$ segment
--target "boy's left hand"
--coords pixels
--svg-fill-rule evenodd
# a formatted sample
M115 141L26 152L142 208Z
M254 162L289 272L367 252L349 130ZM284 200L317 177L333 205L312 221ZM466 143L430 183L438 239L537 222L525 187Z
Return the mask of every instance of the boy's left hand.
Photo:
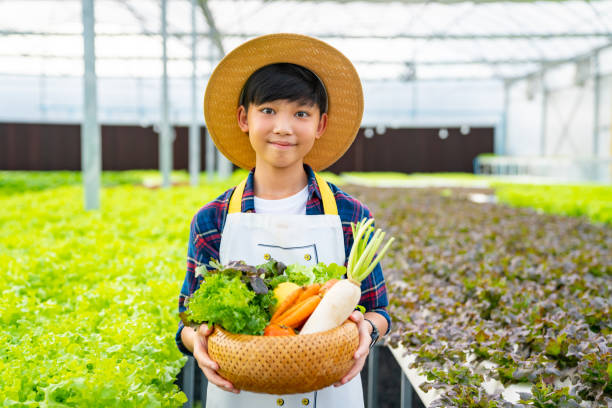
M369 347L371 342L370 327L371 327L364 319L364 315L359 311L355 310L348 318L357 324L359 333L359 345L354 355L354 364L347 374L338 382L333 385L337 387L345 384L351 380L360 373L365 363L365 361L369 353Z

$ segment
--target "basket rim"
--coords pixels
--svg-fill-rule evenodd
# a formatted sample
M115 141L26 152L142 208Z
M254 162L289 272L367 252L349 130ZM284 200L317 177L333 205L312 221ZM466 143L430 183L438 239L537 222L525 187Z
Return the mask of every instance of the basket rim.
M245 340L250 338L257 339L269 339L273 340L278 339L290 339L294 338L305 339L311 338L313 336L319 336L328 334L332 334L336 331L340 331L348 324L352 324L356 325L358 324L349 319L346 319L342 324L334 328L321 332L316 332L302 335L298 334L294 336L267 336L261 335L239 334L230 332L225 329L221 326L216 324L214 326L213 331L210 336L211 337L219 332L224 335L234 337L239 337Z

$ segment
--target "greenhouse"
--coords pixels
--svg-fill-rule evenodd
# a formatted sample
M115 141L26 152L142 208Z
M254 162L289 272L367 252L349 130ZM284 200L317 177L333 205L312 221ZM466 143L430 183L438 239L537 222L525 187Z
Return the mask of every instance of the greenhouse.
M214 406L219 387L183 326L214 322L215 335L193 334L209 342L225 328L236 336L267 334L274 323L295 335L309 325L292 327L286 314L309 300L323 307L337 280L362 282L358 310L340 328L357 327L349 354L366 346L356 333L373 332L366 358L348 358L355 371L346 387L361 379L357 400L366 407L612 407L612 0L577 1L415 0L2 0L0 4L0 323L0 399L4 406L52 407L115 407ZM270 182L228 152L240 143L224 144L209 112L221 109L222 98L213 99L213 85L227 80L251 60L244 57L227 69L238 50L263 38L284 39L286 55L256 48L252 58L294 64L293 56L315 52L312 64L336 74L305 68L322 87L326 109L293 117L291 124L310 116L319 125L312 150L301 154L298 189L281 190L289 167L269 167ZM300 199L299 213L337 219L333 244L313 233L312 244L299 234L265 232L270 224L255 231L270 240L261 262L226 263L231 219L275 217L262 211L296 197ZM270 401L275 406L338 406L339 390L326 404L325 393L338 379L302 392L264 392L247 384L238 398ZM246 328L231 330L241 319L231 301L232 322L207 315L196 322L194 315L216 301L196 297L214 284L228 286L217 292L221 303L244 289L250 293ZM264 170L269 157L257 146L244 85L231 112L256 163ZM313 165L327 133L349 138L332 159ZM336 124L362 99L353 134ZM293 264L285 239L295 248L314 248ZM377 220L359 241L360 216ZM324 252L341 241L339 261ZM304 50L289 45L292 38L306 38ZM392 239L386 250L367 244ZM302 103L304 99L282 97L283 104ZM244 188L243 204L230 198ZM253 309L267 305L260 322ZM241 127L241 108L251 133ZM221 209L201 219L211 205ZM221 378L233 376L224 365ZM288 375L298 362L286 363Z

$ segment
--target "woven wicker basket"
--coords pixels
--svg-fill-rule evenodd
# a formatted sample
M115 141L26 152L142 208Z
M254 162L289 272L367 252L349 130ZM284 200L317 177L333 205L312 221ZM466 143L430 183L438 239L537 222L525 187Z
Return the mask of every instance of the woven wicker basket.
M229 333L217 326L208 340L209 356L219 364L219 373L233 384L235 388L248 391L278 395L310 392L333 384L338 381L347 373L354 363L353 356L358 346L359 338L357 326L350 320L339 327L325 332L294 336L257 336L234 334Z

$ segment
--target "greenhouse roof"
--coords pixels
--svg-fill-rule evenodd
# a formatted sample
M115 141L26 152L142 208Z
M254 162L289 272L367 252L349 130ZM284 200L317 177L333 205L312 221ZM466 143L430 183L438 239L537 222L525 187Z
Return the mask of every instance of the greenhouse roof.
M205 77L223 54L247 39L272 32L294 32L318 37L338 48L353 61L363 80L494 79L521 78L563 62L587 60L599 50L612 45L612 0L593 1L505 2L459 2L452 0L432 2L398 1L341 1L197 0L196 12L198 75ZM83 72L83 53L81 1L75 0L0 0L0 74L81 76ZM159 0L95 0L97 73L101 77L159 77L162 72L161 9ZM173 77L191 76L191 0L167 0L168 74Z

